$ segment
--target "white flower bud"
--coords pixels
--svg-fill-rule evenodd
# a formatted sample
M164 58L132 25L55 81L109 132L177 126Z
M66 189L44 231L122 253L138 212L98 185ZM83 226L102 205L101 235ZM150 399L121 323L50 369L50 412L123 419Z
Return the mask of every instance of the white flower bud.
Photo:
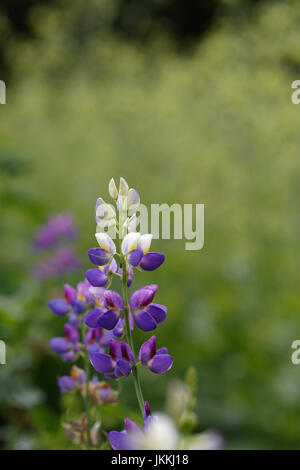
M114 178L111 178L111 179L108 186L110 196L114 199L116 200L118 196L118 191L115 183Z
M138 208L140 204L140 198L139 194L135 189L131 188L128 193L128 211L136 211Z
M128 219L127 228L128 228L128 232L136 232L137 224L137 219L136 214L134 214Z
M120 177L119 194L122 196L127 196L129 188L127 181L122 177Z

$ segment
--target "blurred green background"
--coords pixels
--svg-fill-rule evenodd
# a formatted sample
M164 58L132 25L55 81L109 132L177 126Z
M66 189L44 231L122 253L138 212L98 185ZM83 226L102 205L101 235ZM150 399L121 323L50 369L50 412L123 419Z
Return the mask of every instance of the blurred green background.
M2 448L72 449L60 426L66 403L57 390L56 378L70 369L47 347L50 337L61 334L62 321L50 314L46 305L52 296L61 294L64 279L39 282L30 276L36 257L30 246L37 227L52 214L70 211L81 231L75 248L83 261L82 269L66 278L71 284L80 281L88 265L87 249L95 245L93 205L98 195L108 199L107 184L110 178L122 176L141 193L142 203L205 203L205 247L200 251L184 251L184 241L154 240L153 248L166 254L164 267L153 273L137 274L135 287L156 281L160 286L157 301L168 306L168 319L158 328L159 345L167 345L175 360L172 371L162 377L142 373L143 386L154 410L163 410L168 382L183 377L189 365L196 366L199 386L197 403L198 431L213 427L223 433L227 448L300 448L300 370L290 362L292 340L300 338L299 251L300 220L299 209L300 162L299 108L291 103L291 82L300 78L300 2L224 0L183 2L178 0L142 1L101 0L19 1L1 1L0 16L0 79L6 79L8 104L0 106L0 338L7 343L7 365L0 367L0 444ZM134 419L136 405L130 380L121 389L122 413ZM106 419L109 426L120 426L117 407ZM138 341L147 340L147 333L139 333Z

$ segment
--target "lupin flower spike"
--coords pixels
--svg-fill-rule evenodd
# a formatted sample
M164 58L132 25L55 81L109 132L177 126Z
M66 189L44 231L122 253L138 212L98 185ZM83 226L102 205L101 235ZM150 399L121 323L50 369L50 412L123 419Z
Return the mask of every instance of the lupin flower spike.
M158 287L155 283L134 291L129 300L127 290L132 283L135 269L142 271L153 271L163 264L165 257L161 252L150 252L152 234L141 234L136 231L137 223L136 211L140 203L139 193L128 185L127 181L121 177L118 189L113 178L109 181L109 194L116 204L116 209L99 197L95 204L95 219L97 224L95 236L99 246L88 251L88 257L95 267L87 270L84 282L79 284L76 289L66 283L63 297L49 301L49 308L56 316L69 316L64 328L64 337L53 338L50 342L51 349L60 354L64 361L75 361L84 356L85 371L74 365L70 374L58 378L58 384L62 393L79 390L84 398L86 413L82 414L81 420L68 423L64 425L67 434L78 443L86 442L86 449L98 442L94 430L99 428L99 423L90 424L89 405L115 404L118 394L105 382L99 381L97 376L89 380L89 363L99 373L110 379L121 379L132 374L139 406L144 418L144 430L140 429L133 421L125 418L125 430L121 432L111 431L108 438L113 449L150 448L153 436L147 431L154 419L151 415L149 403L144 401L138 370L139 366L147 366L152 373L161 374L172 368L173 359L168 353L167 348L156 349L156 339L154 335L140 346L138 363L135 358L133 336L134 323L144 331L152 331L166 319L167 307L152 302ZM115 276L122 281L122 295L109 288ZM115 228L119 236L118 251L115 243L105 229Z

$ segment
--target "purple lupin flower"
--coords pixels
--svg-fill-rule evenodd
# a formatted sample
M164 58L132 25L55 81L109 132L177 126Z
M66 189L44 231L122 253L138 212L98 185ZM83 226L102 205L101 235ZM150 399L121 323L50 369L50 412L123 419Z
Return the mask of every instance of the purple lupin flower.
M119 342L111 338L109 345L109 354L105 354L98 352L90 352L90 360L92 365L98 372L103 373L106 378L116 379L123 376L127 376L131 373L131 368L135 363L134 355L129 345L123 341Z
M104 266L110 263L113 256L116 252L116 247L113 241L107 233L100 232L95 234L97 240L100 248L92 248L88 251L88 255L92 263L97 266Z
M161 374L169 370L172 366L173 362L173 358L168 353L168 348L164 347L157 350L156 347L156 338L157 337L153 336L142 345L139 352L139 359L143 365L147 365L149 369L153 372L157 374Z
M60 238L65 238L72 239L76 237L77 233L72 216L66 213L64 214L59 214L49 219L47 223L43 226L38 229L34 241L34 245L37 250L46 250L53 247L57 243Z
M137 325L141 330L146 331L150 331L156 329L157 325L165 320L167 311L167 308L163 305L152 303L154 297L158 286L156 285L148 285L134 292L131 297L129 303L131 309L134 313L134 318Z
M51 300L48 305L50 309L55 315L59 316L63 316L71 312L79 315L83 313L87 305L93 302L92 296L88 292L91 286L89 282L86 280L82 283L78 284L77 290L68 284L64 284L64 298L60 298Z
M86 277L92 286L97 287L107 287L110 282L112 273L116 272L118 267L116 262L114 258L113 258L110 264L106 266L100 266L97 268L90 269L86 271Z
M86 325L93 328L100 326L108 330L112 330L117 324L119 319L120 311L124 309L124 302L121 296L116 292L112 290L107 290L100 288L92 288L91 291L96 294L97 301L100 306L95 309L91 311L86 315L84 320Z
M162 265L165 259L164 253L156 252L149 252L152 238L152 234L147 234L141 235L137 232L131 232L126 235L122 243L122 252L126 257L131 266L136 267L138 266L142 269L146 271L152 271L156 269Z
M76 360L79 352L81 348L79 341L79 334L77 330L69 324L67 322L64 326L64 337L55 337L50 340L50 345L51 349L61 355L62 359L65 361L72 361Z
M61 392L62 393L70 392L76 388L79 388L85 383L86 379L86 375L85 371L79 368L75 365L73 365L71 369L70 376L66 376L66 375L59 378L57 382Z
M93 328L89 329L89 330L85 336L84 340L84 344L86 347L88 352L104 352L106 347L109 345L110 340L113 336L113 332L109 331L105 331L104 329L100 327L95 327L97 328Z
M116 431L109 431L109 441L111 446L113 450L133 450L137 448L137 442L142 435L144 431L134 422L128 418L124 418L124 430L120 432ZM144 430L146 430L150 423L153 418L151 414L150 407L148 401L145 401L144 406L144 417L143 422Z

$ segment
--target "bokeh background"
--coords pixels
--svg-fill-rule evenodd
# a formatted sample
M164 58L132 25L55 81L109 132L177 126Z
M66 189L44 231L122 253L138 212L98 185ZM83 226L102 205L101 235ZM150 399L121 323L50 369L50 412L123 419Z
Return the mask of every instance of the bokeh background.
M50 314L46 304L54 296L61 295L63 282L78 283L89 266L87 251L94 243L93 201L100 195L108 199L107 186L110 177L124 176L140 193L144 203L205 203L205 245L202 251L185 251L183 241L155 240L155 249L166 253L166 264L156 272L137 275L137 286L156 281L160 286L159 301L169 306L168 320L158 328L160 345L167 345L174 358L173 370L161 378L145 372L141 378L153 409L163 410L170 381L183 378L189 366L196 367L198 383L196 432L214 427L224 435L226 448L300 448L300 369L290 362L292 340L300 338L299 251L300 222L299 207L299 183L300 109L291 103L291 82L300 78L300 4L295 0L280 1L220 0L190 1L178 0L2 0L0 8L0 79L7 81L7 104L0 107L0 338L7 343L7 365L0 367L0 447L11 449L72 449L60 426L68 403L59 394L55 380L69 369L48 347L50 337L61 334L62 321ZM82 268L44 278L34 276L35 265L50 258L32 248L36 231L52 214L70 213L78 230L77 239L70 241ZM130 380L120 393L123 405L105 413L107 427L121 426L119 414L134 417L137 410ZM149 335L140 333L139 342Z

